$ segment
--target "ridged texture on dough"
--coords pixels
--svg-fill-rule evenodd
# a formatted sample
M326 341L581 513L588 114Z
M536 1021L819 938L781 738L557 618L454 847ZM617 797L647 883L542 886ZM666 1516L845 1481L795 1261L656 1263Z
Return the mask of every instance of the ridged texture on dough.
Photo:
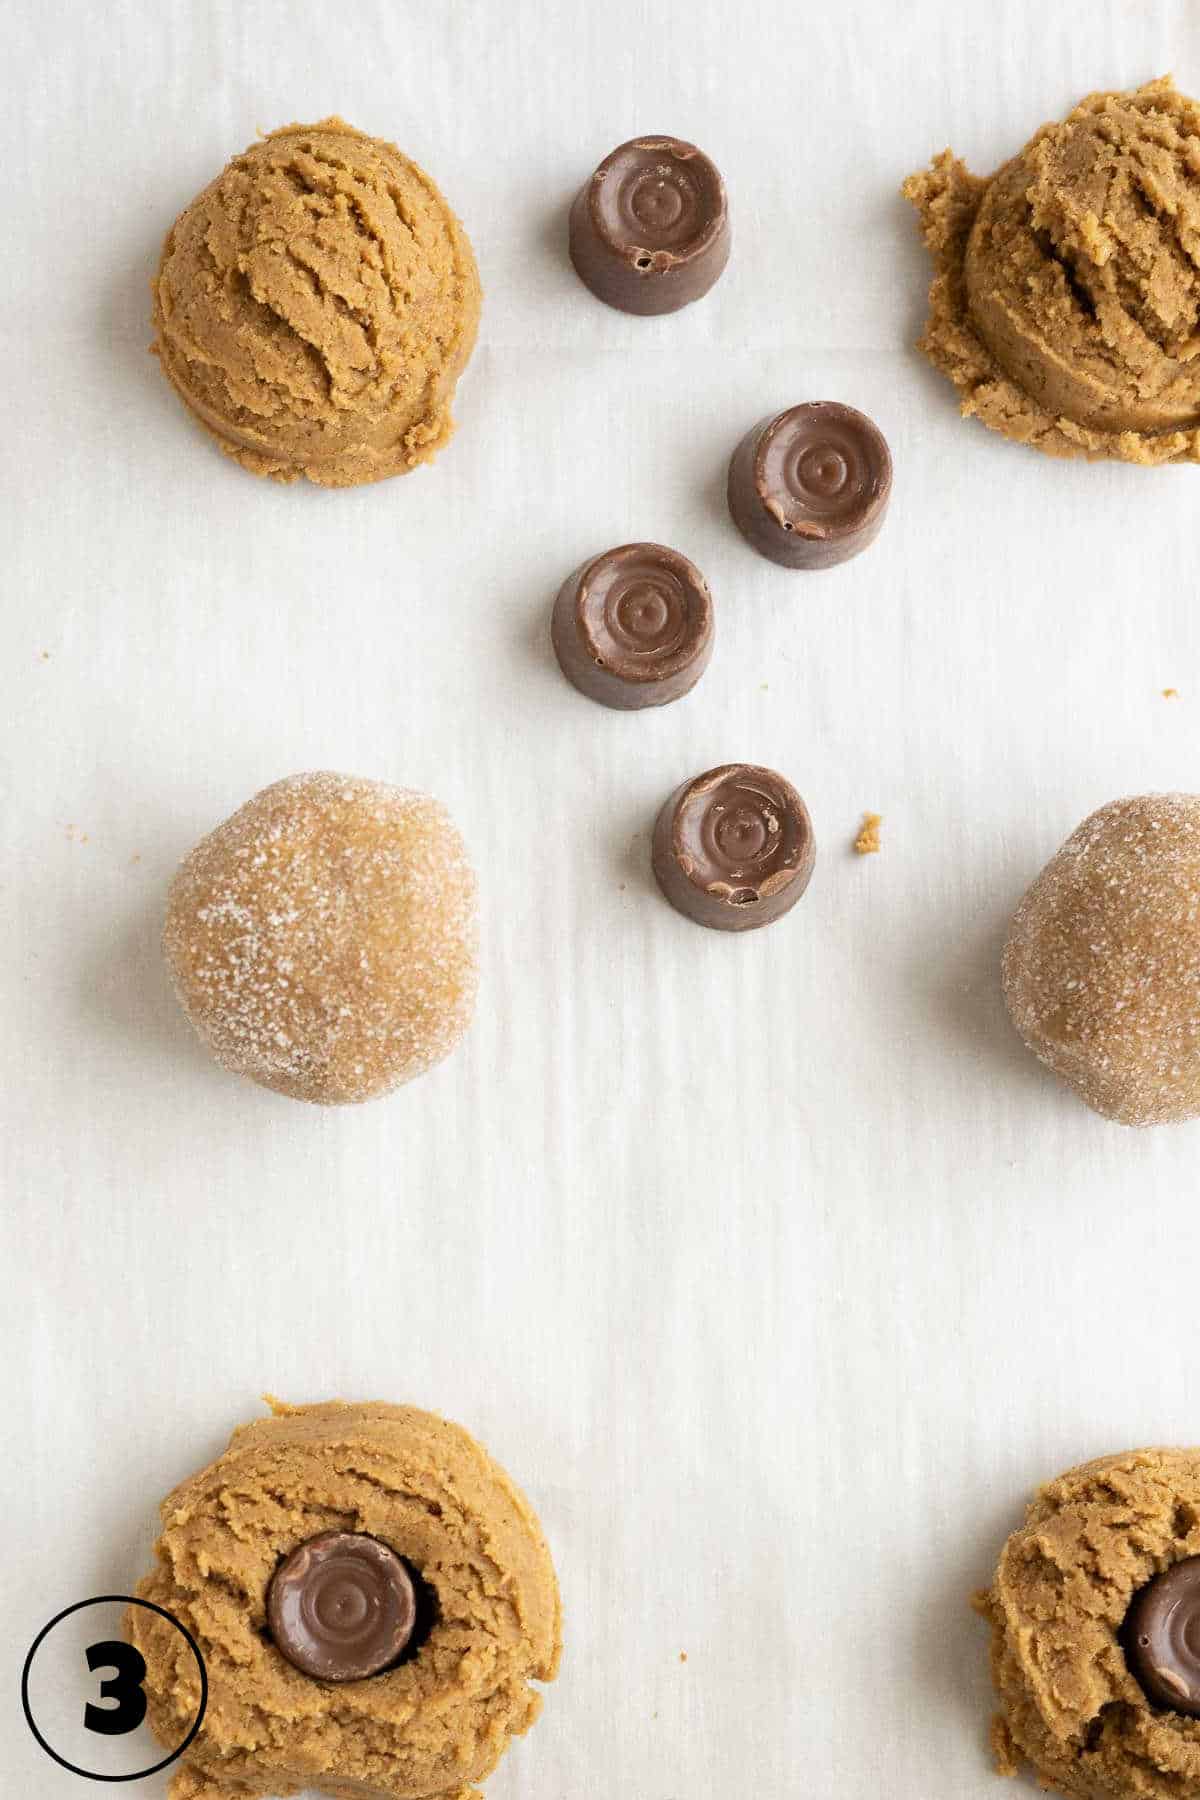
M903 185L917 211L935 269L922 350L959 390L962 410L1008 437L1059 457L1111 458L1146 464L1200 460L1200 107L1165 78L1130 92L1091 94L1062 121L1044 125L1019 154L989 179L973 177L948 149Z
M1153 1708L1126 1666L1118 1634L1136 1590L1175 1562L1200 1553L1200 1449L1149 1449L1113 1456L1072 1469L1041 1489L1029 1509L1025 1525L1004 1546L993 1584L975 1603L992 1626L992 1672L1003 1711L993 1727L993 1745L1001 1773L1012 1773L1027 1760L1045 1788L1084 1800L1200 1800L1200 1720Z
M196 1636L207 1666L210 1699L202 1728L172 1783L172 1800L252 1800L311 1788L353 1800L466 1800L499 1760L511 1737L530 1728L542 1702L530 1683L553 1680L560 1655L560 1608L554 1570L544 1536L528 1501L488 1454L462 1429L418 1409L375 1403L288 1407L274 1402L274 1416L238 1428L223 1456L176 1489L164 1502L156 1568L137 1588L138 1595L164 1607ZM305 1677L276 1651L266 1631L266 1591L276 1565L298 1544L329 1528L371 1533L406 1558L436 1593L437 1614L431 1633L414 1658L370 1680L330 1686ZM179 1743L199 1703L195 1662L174 1628L143 1609L130 1608L126 1628L146 1660L150 1726L165 1746Z
M364 135L335 117L315 125L287 125L244 151L183 211L167 236L153 288L156 350L167 378L224 450L250 471L288 482L302 476L325 486L348 486L396 475L432 458L452 434L450 407L455 385L474 345L480 308L479 278L468 237L431 179L393 145Z

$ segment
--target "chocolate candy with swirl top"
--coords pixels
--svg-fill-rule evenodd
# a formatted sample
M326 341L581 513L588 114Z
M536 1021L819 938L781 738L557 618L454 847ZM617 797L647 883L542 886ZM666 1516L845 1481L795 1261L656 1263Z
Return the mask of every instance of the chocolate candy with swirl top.
M1192 1717L1200 1717L1200 1556L1191 1556L1169 1566L1138 1591L1131 1602L1120 1634L1128 1669L1154 1705Z
M413 1637L417 1613L416 1590L405 1564L389 1546L366 1534L327 1531L301 1543L282 1561L271 1580L267 1600L268 1625L277 1650L298 1670L318 1681L341 1682L365 1679L394 1665Z
M727 199L723 180L713 163L695 145L664 135L648 135L624 143L602 161L577 196L570 214L569 251L579 277L599 299L619 310L638 315L668 314L704 296L720 276L728 259L731 242Z
M682 784L664 804L655 826L652 851L653 870L664 895L677 910L699 924L718 930L743 931L769 924L787 912L805 892L815 864L815 842L809 812L795 788L778 773L760 766L736 763L720 766Z
M582 694L614 709L633 710L674 701L694 687L710 660L713 640L713 607L709 589L698 569L681 553L654 543L632 543L603 552L577 568L558 591L551 622L552 645L564 674Z
M777 564L792 568L823 568L849 559L871 545L883 524L892 488L892 462L886 439L871 420L855 409L836 402L809 402L762 420L741 440L730 461L727 499L733 520L752 547Z

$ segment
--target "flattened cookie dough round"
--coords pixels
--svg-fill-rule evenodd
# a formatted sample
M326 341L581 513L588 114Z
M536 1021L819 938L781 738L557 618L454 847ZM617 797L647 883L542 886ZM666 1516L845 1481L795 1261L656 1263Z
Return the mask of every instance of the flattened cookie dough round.
M316 124L284 126L246 149L183 211L167 235L153 287L155 348L164 373L189 409L229 455L251 472L288 482L303 476L322 486L346 487L397 475L433 458L453 433L450 401L475 342L481 299L478 271L467 235L428 174L393 146L331 117Z
M388 1092L436 1064L455 1046L471 1020L476 988L476 883L462 840L441 804L423 794L356 777L320 771L288 778L264 789L192 850L171 883L163 946L181 1004L196 1031L222 1066L288 1096L324 1104L356 1103Z
M1149 1449L1108 1457L1071 1470L1042 1488L1029 1507L1025 1523L1004 1545L992 1587L976 1603L992 1627L992 1672L1002 1708L992 1732L1000 1772L1012 1774L1027 1761L1045 1788L1088 1800L1200 1800L1200 1719L1152 1701L1133 1672L1146 1650L1135 1644L1127 1655L1130 1630L1139 1631L1160 1590L1150 1584L1200 1553L1200 1449ZM1200 1607L1188 1633L1200 1645ZM1184 1675L1190 1675L1190 1654L1183 1654Z
M138 1596L161 1605L193 1633L205 1659L210 1691L204 1723L172 1783L171 1800L245 1800L305 1790L369 1800L464 1800L497 1764L511 1737L526 1732L539 1713L542 1698L529 1684L555 1678L561 1647L559 1594L550 1554L536 1516L519 1489L465 1430L418 1409L381 1403L287 1406L272 1401L273 1416L237 1428L224 1454L164 1499L156 1569L137 1586ZM417 1627L399 1662L368 1679L325 1681L301 1672L272 1642L268 1600L275 1573L304 1545L326 1533L363 1534L401 1558L420 1594ZM147 1663L148 1722L163 1744L177 1744L198 1703L195 1672L180 1667L175 1630L142 1608L130 1608L126 1629Z

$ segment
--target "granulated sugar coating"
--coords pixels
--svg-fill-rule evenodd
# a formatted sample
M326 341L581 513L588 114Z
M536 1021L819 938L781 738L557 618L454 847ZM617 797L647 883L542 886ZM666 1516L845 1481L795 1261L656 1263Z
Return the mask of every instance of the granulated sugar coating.
M1028 1046L1098 1112L1123 1124L1148 1125L1184 1120L1200 1115L1200 795L1147 795L1113 802L1085 819L1043 871L1017 908L1003 957L1003 989L1013 1022Z
M193 1026L223 1066L288 1096L324 1104L357 1103L388 1092L437 1063L454 1047L470 1022L476 989L476 883L462 840L441 804L423 794L323 771L290 777L262 791L191 851L175 877L169 898L163 945L180 1000Z

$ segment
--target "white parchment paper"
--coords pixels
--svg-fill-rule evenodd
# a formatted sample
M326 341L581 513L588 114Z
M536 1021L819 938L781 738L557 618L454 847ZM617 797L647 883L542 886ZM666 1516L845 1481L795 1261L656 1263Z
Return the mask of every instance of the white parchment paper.
M569 4L290 0L14 0L0 58L4 160L0 902L5 1451L2 1788L15 1796L79 1794L26 1733L16 1699L21 1657L51 1613L90 1594L127 1591L147 1563L159 1496L215 1453L260 1395L408 1398L468 1423L531 1491L554 1546L564 1587L568 1654L542 1721L493 1782L494 1800L969 1799L990 1795L984 1632L965 1605L1037 1480L1107 1449L1200 1438L1196 1313L1198 1127L1135 1135L1094 1119L1026 1056L1007 1028L995 981L1003 925L1026 882L1083 814L1119 793L1200 785L1200 472L1050 464L959 421L952 393L913 353L929 272L898 183L946 143L986 171L1090 89L1175 73L1200 88L1200 13L1184 0L923 0L736 8L717 0ZM261 484L222 458L189 422L148 355L148 277L172 217L259 128L338 110L430 167L474 236L487 293L480 346L460 391L458 439L432 471L346 494ZM189 845L268 780L322 765L432 789L453 808L484 886L484 977L477 1023L460 1054L391 1100L350 1111L307 1109L224 1076L189 1037L156 948L166 881ZM653 128L702 143L728 177L736 241L729 272L705 303L659 321L608 312L580 289L565 256L566 206L595 161L624 137ZM880 421L897 461L892 515L874 551L827 575L788 575L749 553L723 511L727 453L758 415L810 396L848 400ZM648 830L663 795L684 776L733 757L776 764L807 796L821 845L811 892L787 922L740 939L699 931L662 904L648 876ZM719 609L715 660L690 699L642 717L592 707L561 680L547 647L548 606L561 577L588 553L635 536L676 544L706 571ZM863 808L886 815L880 857L849 854Z

